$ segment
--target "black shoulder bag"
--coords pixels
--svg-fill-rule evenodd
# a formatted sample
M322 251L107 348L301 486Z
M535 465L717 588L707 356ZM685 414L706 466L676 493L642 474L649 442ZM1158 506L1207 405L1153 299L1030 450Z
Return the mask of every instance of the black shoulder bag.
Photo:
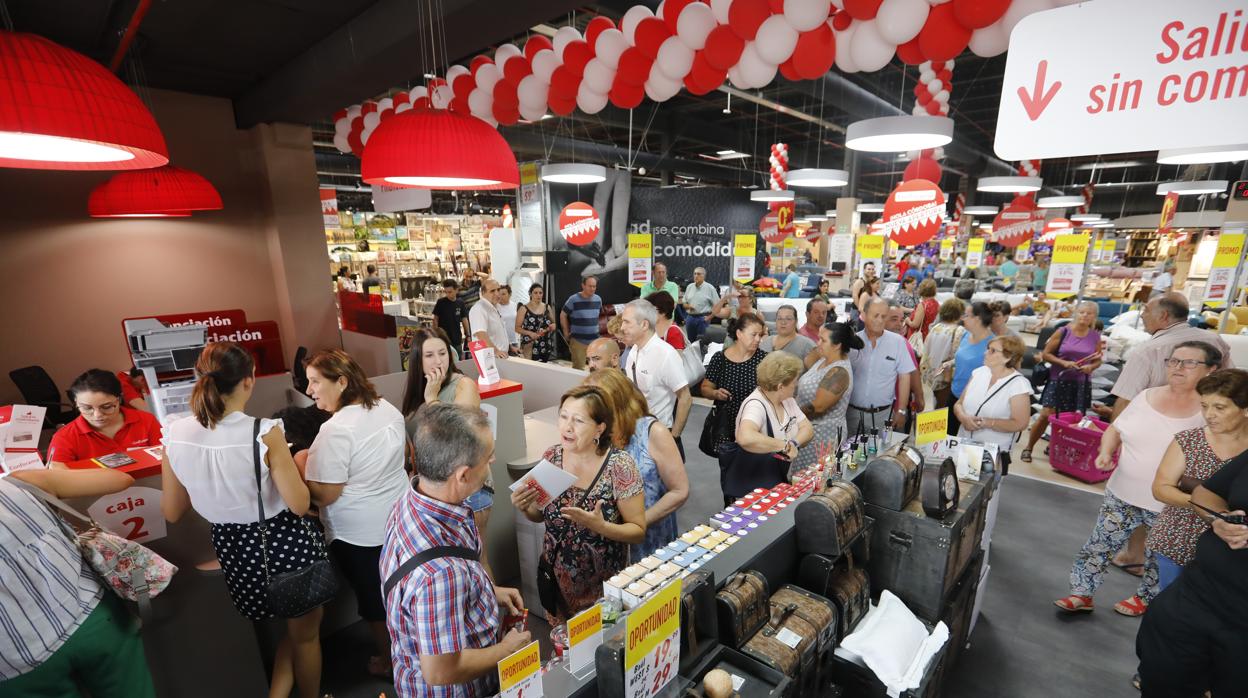
M558 557L561 541L558 541L548 555L540 555L537 573L537 586L539 599L543 607L549 615L565 617L569 614L569 609L560 589L554 570L554 561ZM614 447L608 451L607 455L581 501L580 508L585 509L589 498L602 476L615 450Z
M339 583L325 549L324 537L303 517L298 517L301 528L290 532L294 535L302 534L310 540L311 548L318 552L318 558L306 567L273 575L269 571L267 556L268 526L264 512L261 488L261 461L258 441L260 425L260 419L254 421L252 445L257 492L262 559L265 576L269 605L278 616L284 618L294 618L299 617L328 602L337 595Z
M720 470L721 489L725 497L738 498L758 488L769 488L787 480L791 461L778 453L767 453L761 454L750 452L741 447L734 439L720 445L718 455ZM764 419L767 436L775 438L770 417L764 402ZM742 410L748 401L742 403Z

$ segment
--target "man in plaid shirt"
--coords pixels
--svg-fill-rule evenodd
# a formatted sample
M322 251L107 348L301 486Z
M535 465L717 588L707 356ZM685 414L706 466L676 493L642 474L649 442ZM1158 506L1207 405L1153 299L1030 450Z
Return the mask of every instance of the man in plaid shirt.
M475 560L449 556L431 559L402 577L386 595L387 624L391 638L395 686L400 696L426 698L474 698L496 693L496 663L531 642L530 633L514 629L501 636L501 612L519 613L524 604L517 589L494 586L484 567ZM380 565L382 580L388 580L407 560L434 547L456 546L480 553L482 542L470 509L462 503L483 485L494 457L494 442L488 420L483 411L449 404L429 404L420 410L414 441L418 474L389 517Z

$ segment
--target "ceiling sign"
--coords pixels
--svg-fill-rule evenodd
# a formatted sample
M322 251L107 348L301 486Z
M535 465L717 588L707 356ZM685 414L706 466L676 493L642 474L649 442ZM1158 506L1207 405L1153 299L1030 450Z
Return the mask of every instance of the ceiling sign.
M573 202L562 209L559 215L559 230L561 235L569 244L579 246L589 245L597 236L601 228L599 215L593 207L583 202Z
M1238 12L1242 4L1224 0L1100 0L1033 13L1019 22L1010 37L995 140L996 155L1007 160L1042 159L1178 148L1218 146L1241 141L1244 116L1248 111L1248 45L1244 40L1248 17Z
M795 206L793 202L772 202L769 208L769 212L763 216L760 222L760 233L766 242L775 244L781 242L791 234L795 233L796 228L794 218Z
M1039 241L1045 243L1052 243L1058 234L1064 234L1072 232L1073 228L1073 224L1070 220L1063 218L1055 218L1045 222L1040 236Z
M935 236L940 229L945 208L945 197L939 186L926 179L912 179L898 185L890 194L885 204L882 218L883 228L894 242L902 246L911 246L925 242Z
M1044 224L1043 213L1026 206L1011 204L1001 211L994 219L992 230L992 239L1006 247L1016 247L1024 241L1032 238L1035 233Z

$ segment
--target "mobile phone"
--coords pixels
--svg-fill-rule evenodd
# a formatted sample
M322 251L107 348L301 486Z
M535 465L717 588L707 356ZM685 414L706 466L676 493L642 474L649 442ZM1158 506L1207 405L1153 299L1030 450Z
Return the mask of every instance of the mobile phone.
M1191 504L1209 513L1215 517L1222 520L1227 523L1239 525L1245 525L1245 516L1240 514L1226 514L1217 512L1194 501L1191 501Z

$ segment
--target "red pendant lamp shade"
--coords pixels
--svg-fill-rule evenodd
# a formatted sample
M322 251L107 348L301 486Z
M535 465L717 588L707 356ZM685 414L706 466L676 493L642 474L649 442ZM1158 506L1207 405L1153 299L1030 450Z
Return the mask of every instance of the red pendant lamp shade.
M199 210L217 210L223 207L220 196L211 183L199 174L185 169L167 165L153 169L119 173L92 191L87 205L91 217L182 217Z
M0 167L65 170L126 170L152 168L168 163L167 146L154 118L138 96L107 69L84 56L37 35L0 31Z
M366 144L361 160L361 178L369 184L459 190L487 190L516 188L519 182L517 161L506 142L497 130L480 119L437 109L413 109L389 117L378 125Z

